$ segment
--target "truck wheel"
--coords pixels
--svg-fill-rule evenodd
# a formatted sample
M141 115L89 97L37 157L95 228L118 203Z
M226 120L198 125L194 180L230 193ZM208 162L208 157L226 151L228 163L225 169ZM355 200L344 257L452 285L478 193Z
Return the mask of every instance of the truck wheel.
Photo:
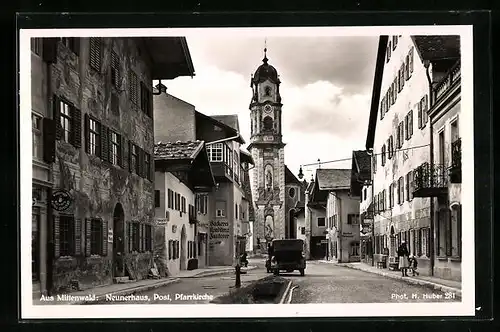
M300 269L300 275L303 276L305 275L305 270L304 269Z

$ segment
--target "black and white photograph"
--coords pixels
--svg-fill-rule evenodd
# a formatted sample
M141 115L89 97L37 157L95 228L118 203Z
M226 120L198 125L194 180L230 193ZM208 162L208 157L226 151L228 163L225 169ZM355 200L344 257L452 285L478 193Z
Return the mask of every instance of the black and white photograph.
M474 192L472 26L435 26L260 28L68 29L20 29L21 262L21 314L23 318L95 318L463 316L474 314Z

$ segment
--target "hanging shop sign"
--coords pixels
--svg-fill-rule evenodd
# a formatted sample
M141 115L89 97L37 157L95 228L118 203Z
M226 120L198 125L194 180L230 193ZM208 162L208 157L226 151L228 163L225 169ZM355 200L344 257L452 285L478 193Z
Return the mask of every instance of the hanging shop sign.
M70 195L69 191L65 190L58 190L53 192L51 202L53 208L57 211L63 211L69 208L73 200L72 196Z

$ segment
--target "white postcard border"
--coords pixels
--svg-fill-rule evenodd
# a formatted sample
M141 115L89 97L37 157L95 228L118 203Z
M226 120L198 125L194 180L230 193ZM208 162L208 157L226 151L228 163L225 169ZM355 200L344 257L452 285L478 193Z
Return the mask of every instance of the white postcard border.
M19 42L20 48L20 189L22 194L20 203L21 245L21 319L75 318L175 318L292 317L341 317L454 316L473 316L475 311L474 236L474 222L467 222L474 219L473 93L473 59L472 26L461 25L457 26L334 27L280 28L197 28L179 29L175 28L161 29L21 29ZM219 38L224 36L247 35L264 38L274 36L370 36L387 34L436 35L460 35L462 52L461 79L462 88L461 115L465 120L461 121L462 147L462 219L466 222L462 223L462 301L454 303L358 303L268 305L264 304L254 305L97 305L76 306L72 305L33 305L32 296L31 267L31 240L30 227L32 199L31 114L31 62L30 37L99 36L105 37L160 36L186 36L189 43L189 37L201 34Z

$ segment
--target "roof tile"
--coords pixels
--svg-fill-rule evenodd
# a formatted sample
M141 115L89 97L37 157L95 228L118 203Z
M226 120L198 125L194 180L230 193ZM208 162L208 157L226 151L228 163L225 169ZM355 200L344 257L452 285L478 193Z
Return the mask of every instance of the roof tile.
M317 169L316 176L318 180L319 190L337 189L344 188L350 188L351 173L351 169Z
M194 159L205 143L202 141L178 141L176 142L165 142L167 143L160 142L155 145L154 149L154 153L155 159L171 160L186 159Z

